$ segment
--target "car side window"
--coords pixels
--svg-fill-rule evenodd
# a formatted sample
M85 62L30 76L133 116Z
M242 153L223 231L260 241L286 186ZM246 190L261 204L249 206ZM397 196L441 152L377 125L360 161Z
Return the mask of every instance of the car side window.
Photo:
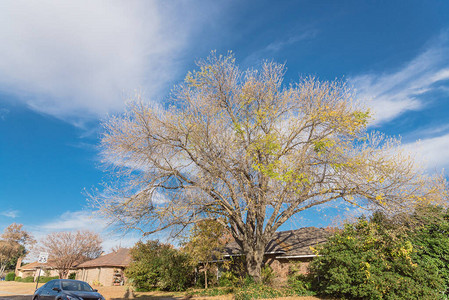
M76 283L72 282L64 281L60 284L62 285L62 289L65 290L72 291L76 291L78 290L76 286Z
M51 281L47 283L44 287L44 289L51 290L53 288L55 281Z

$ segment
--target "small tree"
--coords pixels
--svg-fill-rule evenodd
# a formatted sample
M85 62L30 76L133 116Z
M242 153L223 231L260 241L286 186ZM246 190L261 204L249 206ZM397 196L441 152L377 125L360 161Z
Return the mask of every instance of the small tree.
M69 270L75 266L73 265L92 259L99 257L102 253L102 249L101 245L102 241L99 235L96 233L88 231L77 231L76 233L72 232L57 232L49 234L42 240L40 242L38 249L49 253L49 258L54 260L60 278L67 278Z
M124 230L140 228L146 235L169 228L176 229L201 219L222 219L244 254L248 273L257 281L261 281L261 269L265 248L277 230L293 216L317 206L339 199L355 205L393 210L404 209L411 205L439 199L444 186L442 178L430 178L419 171L410 157L399 150L399 141L377 133L366 133L370 113L360 105L351 89L341 82L328 82L309 77L287 86L283 85L284 65L266 61L259 69L240 70L232 55L220 56L213 53L208 59L199 61L199 69L188 73L184 83L176 89L166 108L142 104L139 97L122 116L111 117L103 124L105 131L101 140L103 160L110 167L116 179L92 199L109 220Z
M2 277L4 272L6 268L14 268L19 258L24 257L27 253L26 247L32 245L34 242L34 240L30 234L26 231L22 229L23 225L19 224L13 223L6 228L1 236L0 245L0 277Z
M25 254L25 248L19 244L14 242L12 243L8 241L2 240L0 240L0 277L3 277L4 272L7 268L11 268L14 264L14 261L16 261L18 257Z
M205 284L205 288L208 288L208 272L211 266L211 261L219 259L222 257L222 251L225 245L229 240L230 237L225 226L221 223L215 220L204 220L194 225L191 229L190 234L184 246L184 250L191 256L196 264L202 264L204 273Z

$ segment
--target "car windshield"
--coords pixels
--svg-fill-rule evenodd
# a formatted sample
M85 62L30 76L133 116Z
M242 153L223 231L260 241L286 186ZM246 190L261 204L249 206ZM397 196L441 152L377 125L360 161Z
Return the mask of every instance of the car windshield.
M93 290L87 283L80 281L62 281L61 284L63 290L72 291L85 291L92 292Z

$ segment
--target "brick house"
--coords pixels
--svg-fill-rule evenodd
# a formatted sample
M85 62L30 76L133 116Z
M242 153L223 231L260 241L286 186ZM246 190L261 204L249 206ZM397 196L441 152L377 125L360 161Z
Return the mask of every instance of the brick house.
M31 276L35 277L36 270L37 270L40 264L37 262L31 262L33 263L29 263L17 268L16 276L23 278L29 277Z
M264 256L264 264L270 266L277 275L280 282L285 281L290 270L293 265L299 268L299 272L305 274L308 270L308 266L311 261L316 255L311 248L326 241L330 234L329 232L322 228L310 227L306 227L294 230L277 232L272 240L267 244ZM241 250L236 242L230 242L224 249L223 259L228 259L242 256Z
M100 285L104 286L121 285L125 283L126 279L124 275L124 269L131 263L131 257L128 249L124 248L121 248L116 251L109 254L103 255L95 259L83 263L77 266L76 279L85 281L92 285Z
M38 276L50 276L52 277L59 276L57 267L54 259L49 259L46 263L42 264L38 262L34 262L26 264L20 267L17 267L16 276L23 278L33 276L35 281ZM70 269L68 273L69 274L77 271L74 269Z

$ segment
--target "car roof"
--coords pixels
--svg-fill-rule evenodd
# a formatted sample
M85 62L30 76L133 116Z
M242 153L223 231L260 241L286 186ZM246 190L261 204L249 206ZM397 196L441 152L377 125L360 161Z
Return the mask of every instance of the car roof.
M79 280L67 279L54 279L48 282L78 282L87 283L87 282Z
M85 282L85 281L70 279L53 279L57 281L61 281L76 282Z

